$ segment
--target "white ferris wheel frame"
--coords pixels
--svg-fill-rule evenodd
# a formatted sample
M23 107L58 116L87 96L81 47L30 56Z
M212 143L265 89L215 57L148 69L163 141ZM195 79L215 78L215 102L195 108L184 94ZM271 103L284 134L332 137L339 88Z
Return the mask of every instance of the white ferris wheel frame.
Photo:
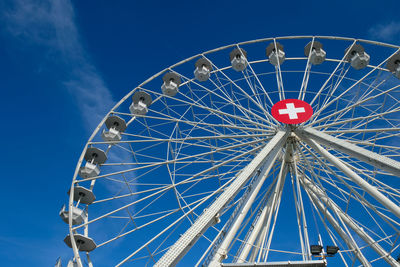
M384 66L390 56L376 66L368 65L370 71L364 76L358 79L355 83L333 99L328 98L324 105L312 115L310 123L298 128L284 127L268 130L275 130L274 134L267 144L261 148L257 147L254 151L260 151L253 159L210 205L163 255L157 262L155 266L175 266L179 261L204 233L207 229L219 220L219 214L258 170L262 169L258 179L253 182L251 189L245 198L245 203L241 206L240 211L216 251L210 262L210 266L220 266L221 260L225 257L233 239L239 230L264 181L271 170L278 157L290 158L289 153L297 148L296 142L287 140L300 140L308 146L304 149L313 149L318 156L330 163L327 167L332 166L345 174L350 180L375 199L392 214L400 219L400 207L379 190L364 179L348 164L322 146L327 146L395 176L400 177L400 162L386 156L368 150L352 142L330 135L337 132L325 130L317 125L320 121L340 114L338 111L323 118L317 118L324 110L347 92L364 81L374 70L387 71ZM266 228L275 226L274 216L278 211L282 187L287 173L291 170L298 185L303 188L316 208L322 212L328 206L330 211L324 213L327 220L347 245L355 251L355 256L364 266L371 266L361 251L360 247L349 237L347 231L341 228L338 218L356 233L383 259L391 266L400 266L398 262L373 238L340 209L318 184L314 183L305 173L299 173L295 160L291 159L282 164L272 196L267 203L268 208L261 216L267 224ZM276 45L277 41L292 39L323 40L337 40L353 42L351 44L362 43L392 48L396 50L391 56L397 54L400 50L399 46L359 39L329 36L287 36L289 37L266 38L225 46L202 53L186 59L167 68L152 76L137 87L143 89L147 83L176 67L200 57L207 58L208 54L231 48L240 48L245 45L256 43L272 42ZM136 89L130 92L118 102L102 120L89 138L78 161L74 174L70 191L69 206L69 231L73 252L78 266L82 266L82 261L74 237L77 227L72 225L72 213L74 206L74 188L77 183L90 181L93 188L96 179L78 179L78 171L84 160L85 152L100 131L108 117L113 114L117 114L116 109L133 95ZM304 261L311 260L305 223L299 223L299 231L303 231L302 250L304 255ZM328 61L337 63L337 67L314 97L310 104L314 103L338 69L346 60L344 55L342 59L325 59ZM285 91L282 79L282 73L279 63L276 68L277 85L280 100L285 99ZM310 71L306 69L299 92L299 99L304 100L307 90L307 85ZM274 104L258 77L252 69L252 65L266 60L249 61L248 66L254 74L261 88L266 94L269 104ZM262 220L258 220L249 239L255 242L256 236L266 229L261 224ZM239 257L238 264L244 261L250 252L251 244L247 244L243 248ZM259 116L260 121L251 123L260 124L264 121L269 123L277 121L266 111L264 119ZM156 235L139 248L144 248L156 238L175 225L175 223L166 227L164 231ZM308 69L310 57L292 57L285 60L307 60ZM78 228L82 228L87 236L88 225L93 221L87 221ZM117 267L128 261L139 249L118 263ZM400 85L387 89L381 94L396 90ZM337 130L342 133L353 131L357 133L358 129ZM363 119L374 119L379 115L371 114ZM269 247L272 235L266 240L262 241ZM255 105L260 105L260 100L251 98ZM193 82L195 78L187 78L186 83ZM365 95L364 102L374 97ZM217 109L207 108L212 112L219 113ZM304 208L299 207L299 214L304 213ZM280 155L282 148L286 151L286 155ZM215 69L212 73L230 68ZM233 125L229 127L240 129L241 126ZM228 77L225 77L230 83L236 83ZM161 98L163 94L159 94L154 103ZM398 112L400 108L395 108L391 112ZM119 209L123 209L135 203L131 203ZM251 258L257 258L256 254L251 254ZM349 103L347 109L353 108ZM166 187L160 190L166 190L171 187ZM191 212L194 208L190 208L187 213ZM128 124L135 120L134 116ZM390 131L398 129L393 127ZM384 128L379 131L389 130ZM218 192L211 194L216 196Z

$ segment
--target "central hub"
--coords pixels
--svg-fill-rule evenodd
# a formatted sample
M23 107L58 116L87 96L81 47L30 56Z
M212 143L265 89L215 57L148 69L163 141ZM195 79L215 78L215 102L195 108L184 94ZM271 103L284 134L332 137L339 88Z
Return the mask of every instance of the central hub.
M311 117L313 113L313 109L307 102L297 99L286 99L278 102L274 104L271 110L271 113L274 118L280 122L287 124L298 124L307 121Z

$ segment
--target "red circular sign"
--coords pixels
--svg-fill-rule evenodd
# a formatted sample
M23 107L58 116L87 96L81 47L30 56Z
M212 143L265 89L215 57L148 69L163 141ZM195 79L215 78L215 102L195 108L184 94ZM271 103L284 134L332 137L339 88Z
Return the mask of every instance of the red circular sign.
M275 103L271 110L272 116L279 121L286 124L298 124L307 121L311 117L313 113L313 109L307 102L297 99L285 99Z

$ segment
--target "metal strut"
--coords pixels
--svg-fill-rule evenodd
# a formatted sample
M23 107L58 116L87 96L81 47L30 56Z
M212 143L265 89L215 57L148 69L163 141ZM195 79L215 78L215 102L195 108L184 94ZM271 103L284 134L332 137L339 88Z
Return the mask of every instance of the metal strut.
M327 196L325 192L324 192L309 179L305 177L301 177L301 182L304 187L318 197L319 200L324 203L324 205L331 209L335 213L355 232L376 252L391 266L395 266L399 267L400 265L390 254L386 251L371 237L345 213Z
M160 259L154 266L162 267L171 266L175 266L178 262L189 250L206 230L215 222L215 220L219 213L227 203L231 201L237 193L241 190L243 185L247 182L262 165L266 161L268 156L275 150L281 149L286 139L288 133L284 131L280 130L275 135L254 159L249 163L232 183L196 220L192 225L170 248Z
M246 242L237 260L237 263L244 263L246 260L251 250L253 249L253 258L258 251L257 248L261 248L258 246L253 246L254 242L258 239L261 243L262 236L265 236L266 232L270 226L272 215L276 209L277 201L278 203L280 198L284 182L287 172L287 168L285 163L282 163L277 182L274 191L269 198L249 237ZM260 235L261 230L264 234Z
M212 260L208 266L220 266L221 261L227 258L227 252L228 248L237 232L240 228L241 223L242 223L251 207L262 186L267 178L269 173L277 158L279 154L279 150L274 150L268 158L268 159L264 164L259 177L252 187L250 192L244 204L241 208L237 216L229 229L229 230L221 243L217 248Z
M313 140L308 138L304 136L301 136L303 141L305 142L315 150L322 156L324 157L340 170L346 175L354 182L369 194L396 216L400 219L400 207L393 202L387 197L383 194L374 186L370 184L343 163L340 159L333 155Z
M362 253L360 249L351 237L347 235L335 218L325 207L317 195L311 190L306 186L304 184L304 179L300 179L301 182L303 180L302 185L305 190L310 198L310 199L317 209L321 211L321 212L335 230L338 234L343 240L350 249L353 250L356 257L363 265L364 266L372 266Z
M238 263L242 263L246 261L247 256L251 250L249 261L254 262L256 261L257 253L260 258L262 251L269 252L269 242L266 246L266 250L264 247L265 242L268 236L268 241L272 238L274 231L274 223L271 227L273 215L275 220L279 209L281 197L282 197L283 185L284 185L288 169L286 163L282 163L274 190L269 198L267 203L260 216L257 222L237 260ZM256 245L253 245L255 241L257 241Z
M400 176L400 162L379 154L373 152L353 144L342 139L337 138L315 129L308 126L307 128L296 130L296 134L304 137L308 137L318 142L336 149L342 152L374 166L375 167L386 171L391 173L396 176Z

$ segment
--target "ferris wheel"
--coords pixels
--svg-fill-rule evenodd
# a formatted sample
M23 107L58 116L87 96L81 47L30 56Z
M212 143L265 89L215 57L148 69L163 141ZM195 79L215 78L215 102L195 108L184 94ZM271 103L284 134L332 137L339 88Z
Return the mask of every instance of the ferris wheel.
M112 108L91 135L79 159L68 194L69 201L59 214L70 227L64 242L73 249L74 257L68 266L325 266L330 263L336 266L399 266L400 237L400 46L359 39L325 36L295 36L254 40L225 46L196 55L171 66L151 77L131 91Z

